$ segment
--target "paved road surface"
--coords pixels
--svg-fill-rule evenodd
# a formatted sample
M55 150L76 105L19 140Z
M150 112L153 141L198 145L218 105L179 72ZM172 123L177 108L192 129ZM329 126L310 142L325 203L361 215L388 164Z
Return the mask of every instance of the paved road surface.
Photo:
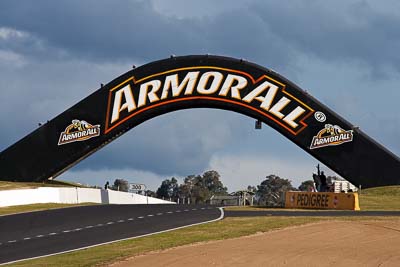
M221 212L217 207L196 206L161 205L97 205L35 212L5 216L0 217L0 264L30 258L68 251L122 239L130 238L184 226L222 218Z

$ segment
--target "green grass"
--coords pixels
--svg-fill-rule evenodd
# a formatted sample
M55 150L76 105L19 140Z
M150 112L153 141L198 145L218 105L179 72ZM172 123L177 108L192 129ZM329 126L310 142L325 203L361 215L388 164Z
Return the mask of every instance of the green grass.
M279 210L283 210L288 211L288 209L282 208L272 208L264 206L229 206L224 208L226 209L224 210L239 211L259 211L272 210L276 211ZM298 209L290 209L293 210L300 210Z
M41 187L85 187L85 186L78 184L70 182L55 180L46 180L48 181L38 182L18 182L0 181L0 191L3 190L24 189L36 188Z
M21 205L16 206L2 207L0 209L0 215L4 215L11 214L27 212L44 210L62 208L78 206L95 205L95 203L91 203L71 204L66 204L48 203L45 203L41 204Z
M400 210L400 186L389 186L385 187L370 188L362 190L359 196L360 206L361 210Z

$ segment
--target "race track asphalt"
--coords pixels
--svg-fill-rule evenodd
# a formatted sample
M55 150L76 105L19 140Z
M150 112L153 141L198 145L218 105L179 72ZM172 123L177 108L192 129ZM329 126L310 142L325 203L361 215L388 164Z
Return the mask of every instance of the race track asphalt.
M222 212L216 207L203 206L157 205L96 205L25 213L5 216L0 216L0 264L8 263L21 260L59 253L119 240L136 237L189 225L201 223L222 218Z
M217 220L226 217L271 216L400 216L400 211L314 211L292 210L263 210L257 211L229 210L221 211L218 207L212 206L178 205L94 205L17 214L4 216L0 216L0 265L7 263L80 249L115 241L132 238L174 229L181 227Z

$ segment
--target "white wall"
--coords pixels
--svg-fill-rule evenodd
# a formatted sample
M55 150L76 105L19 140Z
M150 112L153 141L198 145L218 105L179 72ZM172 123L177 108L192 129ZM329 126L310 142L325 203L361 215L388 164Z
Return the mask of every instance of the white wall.
M0 207L41 203L55 203L70 204L85 203L89 202L93 203L112 204L175 204L175 202L170 202L155 198L143 196L138 194L115 191L111 190L95 189L86 188L40 187L41 188L32 189L10 190L0 191Z
M147 197L142 195L131 193L124 193L116 191L108 190L109 203L116 204L148 204L160 204L164 204L162 203L169 204L175 204L175 202L166 201L164 200L151 197Z

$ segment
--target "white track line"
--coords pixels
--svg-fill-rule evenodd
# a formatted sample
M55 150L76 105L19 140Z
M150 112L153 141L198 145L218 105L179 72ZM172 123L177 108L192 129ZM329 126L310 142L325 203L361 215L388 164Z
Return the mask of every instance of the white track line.
M56 255L63 254L67 253L81 250L95 247L99 246L113 243L126 240L137 239L139 238L153 235L172 231L189 227L218 221L223 219L224 217L224 211L222 207L218 207L221 213L219 218L199 223L196 223L179 227L147 234L142 235L128 238L120 239L89 246L79 248L60 252L45 255L34 257L23 259L18 260L4 263L0 263L0 267L2 265L10 264L18 262L46 257Z

